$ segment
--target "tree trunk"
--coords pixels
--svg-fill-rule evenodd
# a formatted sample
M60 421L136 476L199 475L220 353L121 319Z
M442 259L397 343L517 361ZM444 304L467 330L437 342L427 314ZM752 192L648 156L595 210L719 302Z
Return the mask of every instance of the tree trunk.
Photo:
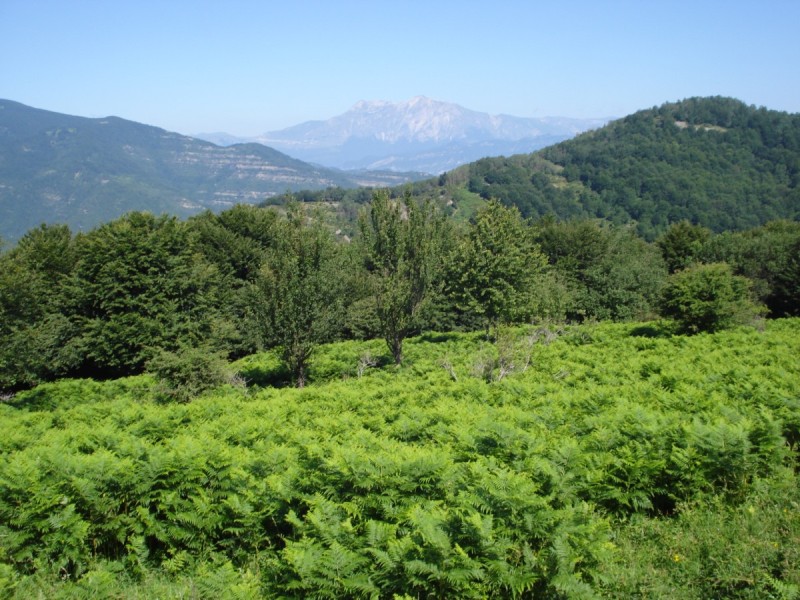
M402 354L402 346L403 342L402 338L397 337L391 340L387 340L389 344L395 363L398 367L402 362L403 357Z
M293 371L297 388L302 388L305 386L307 378L307 356L301 357L296 357L296 362L294 366Z

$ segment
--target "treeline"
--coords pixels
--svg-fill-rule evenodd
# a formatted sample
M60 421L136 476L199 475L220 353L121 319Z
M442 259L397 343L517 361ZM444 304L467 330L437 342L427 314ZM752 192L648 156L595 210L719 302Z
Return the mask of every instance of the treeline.
M654 244L643 240L634 228L595 220L525 220L516 209L491 200L465 227L452 222L431 202L391 198L388 192L377 191L359 216L359 232L352 242L337 236L324 214L294 203L286 212L241 205L220 214L206 213L183 222L173 217L134 212L86 233L74 234L65 226L42 226L28 232L17 245L0 255L0 390L13 391L64 376L117 377L152 370L167 370L184 361L237 358L266 348L281 348L289 379L302 387L316 346L339 339L383 338L395 363L403 361L403 339L422 331L491 330L500 324L548 320L561 321L649 319L660 314L677 318L684 331L714 330L762 311L777 317L800 313L800 223L780 220L745 232L717 234L685 221L673 225Z

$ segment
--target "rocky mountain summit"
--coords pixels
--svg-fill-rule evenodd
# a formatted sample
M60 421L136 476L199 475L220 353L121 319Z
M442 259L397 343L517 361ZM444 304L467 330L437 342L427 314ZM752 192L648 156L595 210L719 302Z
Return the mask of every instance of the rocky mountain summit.
M467 109L456 104L438 101L422 96L418 96L403 102L375 101L360 101L345 113L323 121L310 121L278 131L268 132L251 140L277 149L291 156L309 162L342 169L389 169L399 171L419 171L437 174L482 157L526 153L572 137L581 132L604 125L608 119L579 119L560 117L526 118L504 115L492 115ZM231 138L223 134L197 135L218 143L229 143Z

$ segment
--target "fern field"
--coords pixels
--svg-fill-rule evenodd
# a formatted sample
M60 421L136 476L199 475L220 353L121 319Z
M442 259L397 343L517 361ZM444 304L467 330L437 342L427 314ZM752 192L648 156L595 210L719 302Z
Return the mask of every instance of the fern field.
M531 328L505 331L491 344L480 334L431 334L407 341L404 366L393 366L381 342L344 342L319 348L305 388L272 387L284 377L274 354L254 355L234 365L249 382L247 389L224 386L184 404L158 402L155 382L148 375L106 382L67 380L39 386L0 405L0 596L15 598L604 598L800 598L800 515L797 464L800 425L800 319L768 321L764 332L746 328L689 337L667 335L656 325L603 324L561 329Z

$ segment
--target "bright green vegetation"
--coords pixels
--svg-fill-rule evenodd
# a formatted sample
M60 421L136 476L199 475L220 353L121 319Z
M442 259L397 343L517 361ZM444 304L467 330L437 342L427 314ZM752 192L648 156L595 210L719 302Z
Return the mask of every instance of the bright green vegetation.
M480 333L428 334L405 341L403 364L397 368L382 340L341 342L320 347L304 389L258 387L283 367L274 352L253 355L233 365L250 383L249 389L222 385L187 403L161 403L156 382L146 375L111 381L64 380L21 393L0 407L0 588L7 597L119 597L474 598L497 597L564 598L796 598L800 590L800 518L796 455L800 434L800 319L768 320L765 330L740 328L688 337L666 335L662 324L585 324L580 326L503 329L492 344Z
M713 98L646 111L544 154L486 161L463 167L411 190L344 192L331 212L294 203L280 210L243 205L186 219L134 212L77 235L64 224L33 228L0 254L0 595L13 597L566 598L799 598L800 594L797 452L800 432L800 222L784 219L733 232L777 215L797 219L796 118ZM550 206L526 195L520 176L545 195ZM669 194L674 168L686 205ZM742 199L739 172L748 173L751 194ZM709 177L693 167L714 158ZM62 142L81 140L68 130Z

